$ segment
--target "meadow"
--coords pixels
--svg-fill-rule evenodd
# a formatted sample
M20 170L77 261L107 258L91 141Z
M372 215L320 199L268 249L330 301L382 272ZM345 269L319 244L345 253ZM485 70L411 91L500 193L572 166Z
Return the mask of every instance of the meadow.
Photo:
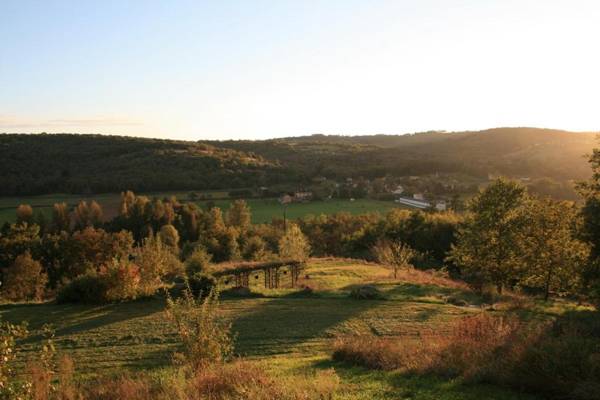
M236 335L235 354L260 364L276 376L293 381L294 377L333 368L342 381L336 399L533 399L537 398L484 384L464 385L457 381L425 376L413 376L394 371L375 371L331 360L331 350L336 338L360 335L398 338L407 343L429 333L447 331L452 323L463 317L480 313L482 300L462 284L431 273L412 270L402 272L396 280L391 279L390 270L376 264L344 259L311 259L299 282L313 289L311 293L289 287L283 278L284 288L268 290L262 287L262 276L253 273L250 280L253 296L237 297L223 293L222 309L233 324L233 331ZM177 334L164 315L165 301L162 296L137 301L99 306L81 305L60 305L53 303L0 305L0 319L14 322L27 321L34 335L19 346L25 357L40 346L40 336L34 334L46 323L52 324L56 331L56 343L59 353L68 354L73 358L78 378L82 380L131 371L145 371L150 374L162 375L172 367L171 354L177 349ZM529 311L537 318L550 318L577 307L569 302L556 302L549 305L537 305ZM367 283L376 286L385 296L379 300L357 300L347 296L352 287ZM464 300L463 306L448 304L448 297Z
M57 194L39 196L7 197L0 198L0 224L7 222L15 222L15 209L21 204L28 204L32 206L35 212L42 212L50 219L53 204L64 202L72 207L82 200L90 201L95 199L102 207L106 217L112 218L116 215L121 195L112 193L86 196L79 195ZM286 213L288 219L297 219L308 215L331 214L339 212L348 212L355 215L373 212L379 212L384 213L394 208L403 206L391 201L383 201L367 199L357 199L353 201L345 199L333 199L331 200L288 204ZM274 218L283 218L283 207L276 198L251 198L246 200L251 210L253 223L269 223ZM196 192L211 196L216 200L208 200L194 201L204 209L210 201L225 211L233 200L229 199L226 191L212 191L210 192ZM160 198L174 196L183 203L189 201L189 192L155 192L142 194L151 198L156 197Z

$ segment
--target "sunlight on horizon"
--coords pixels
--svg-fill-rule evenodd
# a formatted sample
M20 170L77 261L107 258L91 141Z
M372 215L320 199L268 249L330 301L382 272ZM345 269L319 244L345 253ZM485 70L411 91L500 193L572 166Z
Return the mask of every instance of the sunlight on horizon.
M182 139L256 139L313 134L396 134L432 130L474 130L505 126L527 126L583 131L600 131L597 97L600 90L600 56L596 49L600 31L600 3L596 1L451 1L413 1L265 2L93 2L58 1L54 2L6 1L0 10L6 21L0 28L0 132L62 132L115 134Z

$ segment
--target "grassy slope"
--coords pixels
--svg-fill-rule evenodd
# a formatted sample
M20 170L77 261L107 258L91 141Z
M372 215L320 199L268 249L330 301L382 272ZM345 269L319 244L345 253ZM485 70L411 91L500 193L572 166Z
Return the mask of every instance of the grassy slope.
M293 288L268 291L259 287L262 277L251 276L255 291L261 291L266 297L254 298L224 298L222 302L225 313L233 320L233 330L237 333L236 352L263 363L276 374L293 375L317 368L335 368L343 383L342 399L401 398L428 399L508 399L531 398L484 385L467 386L434 378L405 376L398 373L371 371L331 362L329 358L331 346L336 336L351 334L393 335L409 340L429 331L448 329L448 323L457 318L479 312L477 307L458 307L443 303L443 297L450 294L475 301L469 292L456 285L439 286L445 282L423 275L404 275L396 282L389 280L389 271L379 266L344 260L312 260L301 282L316 288L313 296L301 296ZM127 369L142 369L158 374L170 365L170 355L176 347L176 338L163 313L164 300L158 298L122 304L99 306L41 304L5 305L0 307L0 317L14 322L27 320L34 331L47 322L56 326L58 349L73 356L79 373L86 377L115 373ZM371 281L387 293L387 300L361 301L348 298L347 294L352 285ZM39 337L22 344L26 353L36 347ZM281 282L286 283L285 274Z

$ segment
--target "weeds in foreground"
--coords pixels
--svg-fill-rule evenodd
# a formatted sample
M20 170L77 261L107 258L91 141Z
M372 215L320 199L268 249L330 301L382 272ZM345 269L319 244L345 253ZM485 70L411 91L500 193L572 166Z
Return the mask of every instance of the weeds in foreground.
M219 363L229 360L233 353L233 338L231 332L231 324L222 317L219 307L219 290L213 287L206 297L202 298L202 294L195 298L189 288L183 291L182 296L176 299L168 296L166 312L169 319L174 323L182 344L182 351L174 354L174 360L179 364L191 366L195 370L208 363Z
M600 330L597 315L589 316L590 321L582 320L557 321L553 323L526 323L514 316L495 316L484 313L460 320L449 335L434 334L412 343L404 343L399 340L363 337L341 339L335 344L333 359L361 365L374 369L397 370L419 374L431 374L460 379L469 382L482 382L498 384L520 390L543 394L550 398L566 398L584 400L597 399L600 392Z

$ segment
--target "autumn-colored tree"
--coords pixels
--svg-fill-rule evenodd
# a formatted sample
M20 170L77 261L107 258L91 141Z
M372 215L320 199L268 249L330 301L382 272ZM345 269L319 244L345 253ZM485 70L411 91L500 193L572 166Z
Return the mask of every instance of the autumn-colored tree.
M526 264L527 251L526 247L527 225L527 217L529 210L529 201L526 190L523 186L515 182L503 179L498 179L476 195L469 204L469 213L459 231L457 244L453 245L448 259L456 264L461 270L466 279L478 284L490 282L496 285L498 292L502 292L504 287L511 286L522 278Z
M62 262L62 275L67 278L71 279L83 273L89 269L97 270L101 266L109 264L114 259L118 259L127 258L132 251L133 245L133 239L131 233L126 231L111 233L107 232L102 229L97 229L89 227L74 233L69 241L68 251L65 255Z
M290 223L287 228L287 231L283 237L279 240L279 255L281 259L290 260L304 261L310 256L310 245L307 239L300 229L296 224Z
M524 282L527 286L536 287L543 290L545 299L548 299L550 292L569 293L576 292L580 283L581 270L588 256L589 251L588 246L575 237L575 230L578 210L574 204L566 202L558 202L549 198L542 200L533 200L528 214L527 263L526 275Z
M39 232L39 226L25 223L21 224L10 224L9 229L0 235L0 269L6 268L12 264L19 255L29 252L33 256L37 258L40 248L41 240Z
M3 273L3 279L1 293L3 298L14 301L33 300L40 300L43 296L48 278L41 264L32 258L30 252L26 252L18 256L12 264Z
M161 227L159 234L160 240L167 246L173 250L171 251L177 252L179 248L179 234L176 228L172 225L165 225Z
M592 178L587 182L581 183L579 187L580 194L584 197L585 202L580 212L583 220L580 231L580 235L581 239L588 243L590 247L589 258L582 272L582 279L586 292L600 303L600 149L595 149L589 160L592 170Z
M244 241L242 250L242 254L244 259L253 261L257 261L265 259L270 253L267 249L267 243L259 236L251 236Z
M250 209L247 204L244 200L235 200L231 205L227 213L226 218L228 226L236 227L242 231L246 231L250 227L251 223L251 213Z
M75 208L75 230L81 230L87 227L97 227L101 224L103 216L103 212L101 207L96 201L92 201L89 205L86 201L80 201L78 205Z
M374 256L379 263L392 267L394 274L394 279L396 279L398 270L410 268L412 267L411 261L416 255L415 251L406 244L399 242L393 242L389 240L381 240L373 247L372 251Z
M180 212L181 217L178 221L177 228L181 235L182 241L187 241L194 242L198 240L200 227L199 220L199 216L201 213L201 211L196 204L192 203L187 203L182 206Z
M17 207L16 212L16 220L17 224L22 224L24 223L32 225L34 218L33 210L31 206L26 204L22 204Z
M174 253L172 248L164 243L161 239L155 236L151 236L143 240L142 246L136 248L133 253L135 264L139 267L140 277L140 293L144 295L150 295L155 293L164 284L165 278L182 275L183 271L183 266L177 257Z
M52 230L58 233L62 231L69 232L71 223L71 220L67 204L63 202L64 203L56 203L53 205L52 220Z
M196 247L185 261L186 271L187 276L191 277L199 273L206 272L210 264L212 257L206 250L203 246L197 246Z

